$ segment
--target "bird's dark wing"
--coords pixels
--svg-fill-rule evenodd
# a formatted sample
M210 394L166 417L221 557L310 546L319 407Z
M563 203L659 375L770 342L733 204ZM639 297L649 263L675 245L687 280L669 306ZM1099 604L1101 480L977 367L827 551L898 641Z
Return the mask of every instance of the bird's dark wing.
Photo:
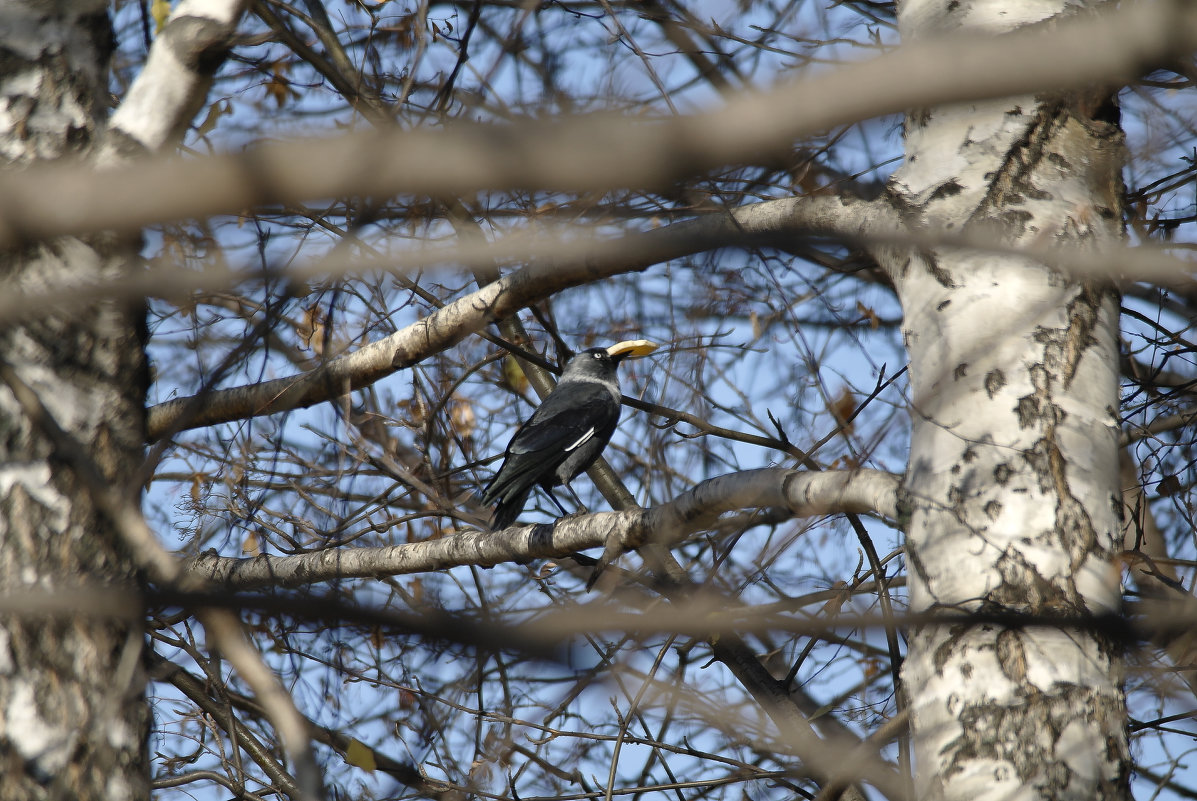
M515 435L507 448L507 454L560 454L558 464L583 442L592 438L609 439L618 421L620 409L619 404L605 387L592 382L572 382L559 386L534 413Z
M501 529L500 520L517 517L528 494L534 486L558 483L563 477L557 475L558 468L570 458L570 477L585 469L595 460L612 435L619 418L620 406L605 387L593 382L572 382L559 385L516 433L507 448L504 463L484 492L482 500L486 504L498 502L495 524Z

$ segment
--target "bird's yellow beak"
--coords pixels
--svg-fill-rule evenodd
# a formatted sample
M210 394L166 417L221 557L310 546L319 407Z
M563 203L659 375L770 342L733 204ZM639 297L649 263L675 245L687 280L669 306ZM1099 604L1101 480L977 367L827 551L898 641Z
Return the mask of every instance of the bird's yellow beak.
M613 357L621 356L625 358L638 358L646 356L657 350L660 346L648 340L640 339L638 340L626 340L611 346L607 350L608 354Z

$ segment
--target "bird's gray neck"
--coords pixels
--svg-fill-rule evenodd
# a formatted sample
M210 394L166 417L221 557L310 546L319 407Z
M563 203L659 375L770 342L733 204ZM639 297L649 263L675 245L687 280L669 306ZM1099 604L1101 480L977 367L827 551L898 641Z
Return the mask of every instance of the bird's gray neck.
M617 398L621 398L621 393L618 382L613 379L605 379L600 377L588 375L578 375L576 376L569 376L566 380L570 382L584 382L597 384L603 386Z

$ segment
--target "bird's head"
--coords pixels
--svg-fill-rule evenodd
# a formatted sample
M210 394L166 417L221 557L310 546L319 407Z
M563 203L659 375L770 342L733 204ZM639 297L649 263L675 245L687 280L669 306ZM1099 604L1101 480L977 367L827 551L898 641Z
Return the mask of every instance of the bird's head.
M659 346L646 340L632 340L619 343L608 348L593 348L582 351L574 355L565 366L563 377L587 377L605 379L614 379L617 366L625 359L645 356L656 350Z
M613 356L604 348L592 348L580 352L571 357L565 366L562 378L597 378L606 380L614 378L618 364L626 356Z

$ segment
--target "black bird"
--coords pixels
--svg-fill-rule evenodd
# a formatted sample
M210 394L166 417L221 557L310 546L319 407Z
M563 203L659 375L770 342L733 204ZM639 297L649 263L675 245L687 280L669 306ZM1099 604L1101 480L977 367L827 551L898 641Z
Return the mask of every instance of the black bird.
M496 530L510 526L522 511L529 495L537 485L545 491L565 516L565 511L552 493L552 487L563 484L568 488L571 481L595 462L614 433L621 411L621 394L616 374L619 363L626 358L646 355L658 347L643 340L618 343L609 349L593 348L577 353L568 361L558 384L514 435L506 450L504 462L482 495L483 505L497 504L491 526Z

